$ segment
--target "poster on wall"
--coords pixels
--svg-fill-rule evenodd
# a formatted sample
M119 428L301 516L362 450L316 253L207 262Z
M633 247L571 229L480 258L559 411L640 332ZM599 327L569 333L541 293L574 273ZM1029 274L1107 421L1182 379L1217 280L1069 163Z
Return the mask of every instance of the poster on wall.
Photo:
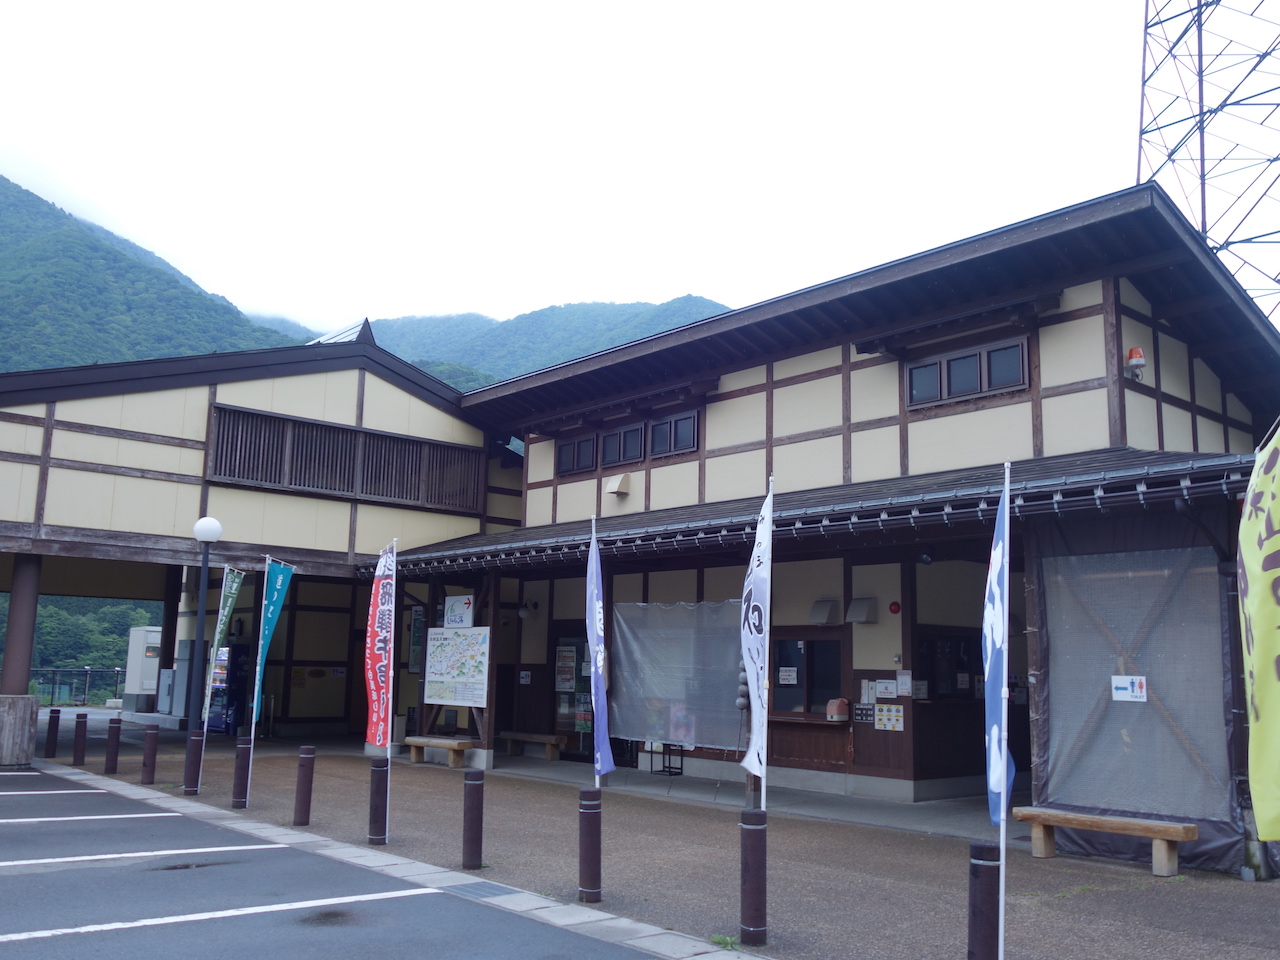
M424 607L420 606L412 606L409 651L409 665L408 669L410 673L420 673L422 665L422 654L426 631L426 624Z
M555 673L555 691L560 692L576 692L575 666L576 662L576 649L571 646L557 647Z
M489 658L489 627L473 627L464 629L434 628L427 631L427 649L424 678L425 690L424 703L456 705L482 708L486 707Z

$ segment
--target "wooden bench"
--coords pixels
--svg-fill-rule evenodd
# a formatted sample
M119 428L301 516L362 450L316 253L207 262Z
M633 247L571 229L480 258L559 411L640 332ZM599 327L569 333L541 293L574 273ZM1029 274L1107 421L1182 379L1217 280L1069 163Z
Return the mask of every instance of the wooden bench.
M448 750L448 768L463 768L465 764L465 751L477 747L476 741L468 739L437 737L407 736L402 742L410 748L411 763L421 763L425 761L425 749L430 748Z
M1014 807L1012 811L1014 819L1032 824L1032 856L1039 858L1050 858L1056 856L1055 827L1060 827L1150 838L1152 842L1152 871L1155 876L1169 877L1178 875L1177 843L1198 839L1198 828L1195 824L1116 816L1093 815L1070 811L1038 807Z
M508 731L500 733L499 738L507 741L507 755L512 756L522 755L524 743L539 743L545 745L545 756L548 761L559 760L560 752L567 742L567 737L560 735L528 734Z

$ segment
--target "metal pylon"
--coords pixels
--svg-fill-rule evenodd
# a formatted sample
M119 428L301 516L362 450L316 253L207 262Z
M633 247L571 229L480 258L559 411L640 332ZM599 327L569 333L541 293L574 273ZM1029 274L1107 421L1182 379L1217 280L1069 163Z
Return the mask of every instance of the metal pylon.
M1275 318L1280 297L1280 0L1146 0L1145 36L1137 182L1158 181L1267 315Z

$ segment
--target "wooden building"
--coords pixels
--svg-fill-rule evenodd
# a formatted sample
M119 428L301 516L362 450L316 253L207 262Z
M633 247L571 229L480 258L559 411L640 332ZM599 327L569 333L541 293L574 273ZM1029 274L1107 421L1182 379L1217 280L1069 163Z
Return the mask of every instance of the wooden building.
M280 725L361 728L364 710L354 683L372 554L397 536L405 617L418 606L432 619L450 594L474 595L494 637L489 706L475 763L490 763L497 730L566 735L568 757L586 757L580 699L586 554L594 515L604 562L608 607L737 601L768 478L776 488L770 777L774 784L909 801L983 792L981 601L1004 462L1011 461L1014 588L1012 748L1021 777L1038 802L1196 820L1203 839L1183 850L1184 863L1234 870L1245 854L1247 811L1234 595L1234 531L1256 444L1280 412L1280 336L1157 186L1143 185L460 396L363 340L233 355L0 376L0 469L11 478L0 524L6 574L43 557L45 585L137 572L138 593L174 598L196 548L185 532L205 512L224 522L215 559L250 566L264 552L301 565L284 632L270 659ZM696 745L684 771L738 780L735 749ZM1143 677L1151 694L1143 704L1110 699L1114 675ZM416 706L417 676L402 658L401 702ZM644 742L617 740L618 758L647 765ZM827 720L827 702L841 697L854 705L849 720ZM261 454L222 458L233 436ZM505 445L512 436L524 443L521 467Z

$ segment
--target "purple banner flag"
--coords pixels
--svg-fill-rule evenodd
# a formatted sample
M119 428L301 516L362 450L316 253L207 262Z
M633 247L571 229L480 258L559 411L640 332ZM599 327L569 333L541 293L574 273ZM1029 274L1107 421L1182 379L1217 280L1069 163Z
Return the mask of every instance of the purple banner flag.
M585 616L587 637L591 660L591 691L594 722L594 765L596 777L602 776L615 769L609 735L608 716L606 660L604 641L604 609L601 565L599 547L595 533L595 523L593 518L587 575L587 591Z
M983 640L986 745L989 811L993 825L999 826L1008 809L1010 793L1014 777L1014 767L1007 750L1008 600L1008 583L1009 579L1008 530L1009 474L1006 464L1005 483L996 516L996 524L985 595L982 636Z
M762 506L758 520L754 547L744 580L742 603L741 639L742 659L747 676L750 702L750 740L741 765L757 776L764 778L767 764L768 697L767 674L770 613L773 518L773 494L771 477L768 493Z

